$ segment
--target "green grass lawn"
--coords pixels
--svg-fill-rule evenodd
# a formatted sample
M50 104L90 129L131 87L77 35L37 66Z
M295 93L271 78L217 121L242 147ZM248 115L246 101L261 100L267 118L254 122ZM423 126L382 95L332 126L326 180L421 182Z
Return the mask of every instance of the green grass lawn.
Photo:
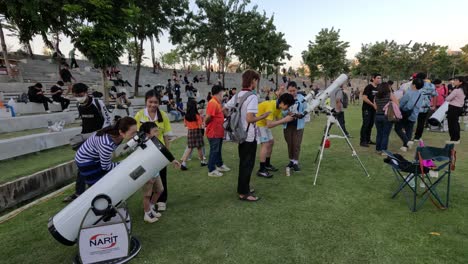
M74 152L69 145L65 146L42 151L21 156L21 157L14 158L2 161L0 161L0 184L6 182L16 179L20 177L29 175L35 172L50 168L73 159L75 154L75 150Z
M140 191L128 200L134 227L133 234L140 239L143 249L133 263L468 263L468 199L465 193L468 182L466 175L468 166L465 160L467 149L466 132L462 136L463 143L457 147L458 155L457 168L452 179L451 208L442 212L428 201L418 213L410 213L403 197L389 199L396 184L390 168L382 162L383 158L375 154L375 149L364 149L358 146L361 121L359 106L349 108L346 116L348 129L354 137L352 141L372 177L367 179L342 139L333 139L331 148L326 151L317 185L313 186L315 167L313 163L325 122L323 115L306 126L301 156L302 171L286 178L282 169L271 180L252 176L252 183L262 200L256 203L247 203L239 201L236 194L238 164L237 147L231 143L225 143L223 151L225 163L233 169L220 178L209 178L205 167L201 168L196 158L189 162L189 171L183 172L170 168L169 173L169 195L168 210L156 224L143 223L142 197ZM71 261L78 248L62 246L50 236L47 229L47 220L65 205L60 201L73 190L25 211L11 220L0 225L0 263L66 263ZM287 150L279 127L273 131L277 141L272 159L274 166L283 167L287 164ZM447 138L447 134L425 132L423 137L428 145L442 146ZM172 152L179 158L185 146L185 138L174 141ZM402 144L392 133L390 150L396 151ZM433 236L430 232L437 232L441 236Z

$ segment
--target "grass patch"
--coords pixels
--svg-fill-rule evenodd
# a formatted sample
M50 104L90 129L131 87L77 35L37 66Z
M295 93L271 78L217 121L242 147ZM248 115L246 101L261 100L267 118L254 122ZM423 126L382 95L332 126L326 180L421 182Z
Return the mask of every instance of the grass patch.
M36 134L38 134L48 132L48 128L36 128L38 129L33 129L20 131L3 133L0 134L0 140L8 139L25 136ZM79 127L82 125L79 123L70 123L72 124L67 124L65 125L65 129L68 128Z
M301 153L302 172L285 177L282 169L271 179L263 179L252 175L252 183L262 200L257 203L245 203L238 200L236 194L238 165L237 146L227 142L223 149L225 163L233 169L220 178L209 178L205 167L201 167L195 157L188 165L190 171L184 172L169 169L169 197L168 210L156 224L144 224L140 191L128 199L134 226L133 234L141 240L143 249L133 263L406 263L466 263L468 259L468 222L465 218L468 214L466 190L468 180L465 176L468 166L465 160L468 140L457 147L458 157L457 169L452 177L451 208L444 211L437 210L429 201L418 213L410 213L403 198L389 199L396 185L391 170L371 148L365 149L358 146L361 121L360 108L351 106L346 115L348 129L354 137L352 141L372 177L367 179L342 139L333 139L331 149L326 151L317 186L312 186L315 167L313 163L325 122L323 116L307 125ZM47 220L65 205L60 201L73 190L28 210L0 226L1 259L9 263L65 263L70 261L76 252L76 247L62 246L50 236L47 230ZM287 163L287 152L280 127L274 130L276 141L272 161L275 166L282 167ZM447 138L447 134L425 132L423 137L428 145L441 146ZM187 141L182 138L174 141L172 150L176 157L180 157ZM402 143L392 133L390 150L396 151ZM429 232L439 232L441 236L431 236Z
M24 176L29 175L35 172L43 170L60 164L72 160L74 157L75 153L69 145L61 147L55 148L42 151L21 156L21 157L14 158L2 161L0 161L0 183L4 183L15 179Z

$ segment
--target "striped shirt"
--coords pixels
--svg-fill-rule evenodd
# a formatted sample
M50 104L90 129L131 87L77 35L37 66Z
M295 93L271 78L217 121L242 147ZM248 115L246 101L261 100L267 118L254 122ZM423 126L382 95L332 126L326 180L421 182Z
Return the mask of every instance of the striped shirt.
M119 164L111 161L113 151L117 148L117 144L115 144L110 135L106 134L102 136L98 136L94 134L83 143L78 150L75 157L76 164L100 163L101 167L103 171L110 171Z
M380 98L376 96L374 100L375 100L375 105L376 103L377 107L376 113L380 114L384 114L385 111L383 109L387 103L391 100L390 95L389 93L388 95L382 98Z

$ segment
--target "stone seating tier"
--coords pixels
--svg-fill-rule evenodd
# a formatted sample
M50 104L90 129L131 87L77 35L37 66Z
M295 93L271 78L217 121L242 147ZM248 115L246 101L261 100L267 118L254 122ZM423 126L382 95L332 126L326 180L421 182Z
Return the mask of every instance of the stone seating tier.
M71 123L75 121L76 114L72 112L60 112L58 113L45 114L35 115L28 115L24 116L12 117L0 118L0 133L6 133L41 128L47 128L50 120L53 123L64 120L66 124Z
M9 139L0 140L0 160L8 159L44 150L66 145L69 144L69 139L73 136L81 132L81 127L74 128L65 129L61 132L46 133L42 133L30 135Z

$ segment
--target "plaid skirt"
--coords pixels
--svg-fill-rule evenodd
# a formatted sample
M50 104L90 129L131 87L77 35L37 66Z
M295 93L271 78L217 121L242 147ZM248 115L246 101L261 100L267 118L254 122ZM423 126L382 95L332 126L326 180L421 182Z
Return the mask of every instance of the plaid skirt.
M203 129L189 129L188 132L187 140L187 144L188 148L196 148L204 146L204 142Z

